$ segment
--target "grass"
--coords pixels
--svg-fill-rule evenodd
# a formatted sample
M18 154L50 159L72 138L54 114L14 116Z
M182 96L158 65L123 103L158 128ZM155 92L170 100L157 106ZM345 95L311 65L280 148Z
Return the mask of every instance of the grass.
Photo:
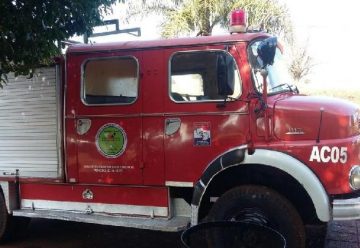
M360 107L360 86L359 89L323 89L312 87L310 86L312 85L302 85L300 86L299 87L300 93L308 95L316 95L327 96L345 99L355 103L359 105Z

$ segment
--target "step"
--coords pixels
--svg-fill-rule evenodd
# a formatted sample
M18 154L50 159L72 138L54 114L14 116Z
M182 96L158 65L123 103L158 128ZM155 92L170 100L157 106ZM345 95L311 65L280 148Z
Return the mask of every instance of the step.
M117 216L113 216L98 214L91 214L75 212L63 211L37 210L13 210L13 216L36 218L55 219L59 220L80 222L87 223L116 226L127 227L141 229L145 229L149 230L171 232L176 232L184 230L189 226L190 221L190 217L175 216L170 219L162 218L149 218L139 217Z

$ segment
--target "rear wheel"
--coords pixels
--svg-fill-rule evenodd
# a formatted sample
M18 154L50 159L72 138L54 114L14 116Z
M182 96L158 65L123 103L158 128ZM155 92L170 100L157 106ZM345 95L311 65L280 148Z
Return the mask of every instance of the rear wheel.
M239 221L267 226L277 231L283 235L289 248L301 248L305 247L305 229L301 218L296 210L290 202L284 197L275 191L267 187L254 185L244 185L230 190L220 197L211 209L208 217L210 221L218 221L222 220L235 221Z
M8 213L6 206L5 200L3 195L0 191L0 242L3 242L9 239L11 231L10 230L10 217L11 217Z

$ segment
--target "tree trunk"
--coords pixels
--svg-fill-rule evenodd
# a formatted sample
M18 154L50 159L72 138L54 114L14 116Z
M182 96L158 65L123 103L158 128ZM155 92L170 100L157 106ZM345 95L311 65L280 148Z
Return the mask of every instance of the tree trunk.
M201 0L200 2L203 7L199 13L199 31L198 36L210 36L212 32L212 28L210 23L211 7L209 1L210 0Z

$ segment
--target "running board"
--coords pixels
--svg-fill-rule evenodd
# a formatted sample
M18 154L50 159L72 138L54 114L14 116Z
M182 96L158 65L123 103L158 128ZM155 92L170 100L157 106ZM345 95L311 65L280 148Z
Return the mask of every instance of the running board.
M13 216L36 218L54 219L67 221L71 221L95 224L128 227L140 229L145 229L159 231L172 232L176 232L181 231L187 228L190 222L190 218L187 217L177 216L170 219L160 218L129 217L127 216L112 216L96 214L89 214L73 212L54 211L44 210L13 210Z

